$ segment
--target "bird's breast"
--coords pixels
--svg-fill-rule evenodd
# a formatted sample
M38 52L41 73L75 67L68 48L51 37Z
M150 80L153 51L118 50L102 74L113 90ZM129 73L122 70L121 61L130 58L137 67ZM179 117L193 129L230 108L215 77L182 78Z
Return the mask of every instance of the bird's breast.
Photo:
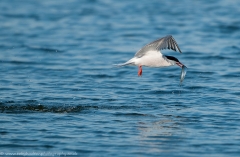
M166 57L165 57L158 51L151 51L149 52L140 58L137 58L135 62L137 66L138 65L151 67L162 67L169 66L173 65L171 63L167 61Z

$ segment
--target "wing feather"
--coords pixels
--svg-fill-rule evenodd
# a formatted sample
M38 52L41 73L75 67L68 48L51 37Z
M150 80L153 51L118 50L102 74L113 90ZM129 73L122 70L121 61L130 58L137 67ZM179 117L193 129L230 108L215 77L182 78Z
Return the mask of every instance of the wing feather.
M146 53L151 50L155 50L172 49L174 51L180 51L178 52L182 53L177 43L173 37L171 36L173 35L168 35L164 37L156 40L146 45L139 50L135 55L135 57L139 57L139 58L146 54Z

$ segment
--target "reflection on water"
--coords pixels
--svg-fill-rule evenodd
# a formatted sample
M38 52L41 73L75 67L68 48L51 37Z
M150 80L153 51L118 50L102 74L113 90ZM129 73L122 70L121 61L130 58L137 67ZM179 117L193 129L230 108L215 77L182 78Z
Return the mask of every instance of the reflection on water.
M147 124L139 123L142 125L139 128L140 131L141 129L142 137L153 138L158 138L171 136L179 129L176 123L175 123L171 120L164 119L166 120L161 120L156 122L150 123L152 124Z
M176 152L182 149L175 149L174 151L173 147L181 147L182 143L186 142L185 139L187 137L187 133L186 130L184 130L183 126L180 125L178 121L182 121L180 117L174 117L170 115L166 115L168 116L163 116L161 120L156 121L147 123L145 122L139 122L138 125L138 130L140 130L140 134L139 139L140 145L144 146L148 146L149 149L150 147L150 152L155 153L163 153ZM146 151L144 148L142 151Z

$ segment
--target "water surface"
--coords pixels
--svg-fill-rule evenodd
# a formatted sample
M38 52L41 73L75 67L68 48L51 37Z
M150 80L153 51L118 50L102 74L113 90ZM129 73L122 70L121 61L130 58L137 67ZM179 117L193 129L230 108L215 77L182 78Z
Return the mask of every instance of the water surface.
M11 153L30 153L25 155L34 156L33 152L48 156L68 155L77 156L221 156L240 156L240 138L240 106L240 67L240 49L239 42L240 38L239 1L191 1L187 0L181 1L131 1L91 0L79 1L73 0L67 1L42 1L16 0L12 1L2 0L0 4L0 89L0 124L0 155L7 156ZM181 69L177 67L159 68L143 68L143 77L137 77L137 67L115 68L111 65L128 61L143 45L169 34L173 35L182 50L182 54L166 50L162 53L174 56L189 68L182 87L179 86Z

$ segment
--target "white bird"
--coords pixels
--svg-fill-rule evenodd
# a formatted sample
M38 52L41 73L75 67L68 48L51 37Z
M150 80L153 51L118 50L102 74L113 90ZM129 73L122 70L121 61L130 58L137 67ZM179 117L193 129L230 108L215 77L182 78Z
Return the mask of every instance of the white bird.
M177 43L174 38L170 35L166 35L168 36L163 37L152 42L148 44L143 47L137 52L133 58L126 62L122 64L117 64L117 66L123 66L130 65L134 65L139 67L138 73L138 77L142 75L142 66L153 67L164 67L176 65L180 66L182 69L180 83L182 82L186 74L186 69L187 67L183 64L176 58L172 56L163 55L160 50L167 49L171 49L175 51L180 51L178 52L182 53Z

